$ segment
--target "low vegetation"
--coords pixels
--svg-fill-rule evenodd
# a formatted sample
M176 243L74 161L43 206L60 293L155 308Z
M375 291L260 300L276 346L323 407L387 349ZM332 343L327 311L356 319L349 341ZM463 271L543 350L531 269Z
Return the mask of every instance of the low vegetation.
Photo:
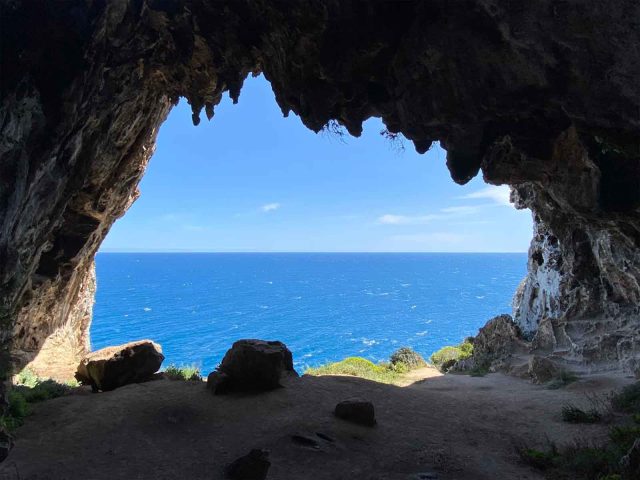
M0 427L8 431L11 431L23 424L24 420L31 412L31 404L59 397L68 394L75 388L79 386L75 380L65 383L60 383L50 379L42 379L30 370L26 369L14 377L14 382L8 395L8 408L4 415L0 416Z
M164 373L165 377L171 380L194 381L202 381L202 377L199 368L194 365L188 366L178 366L171 364L165 369Z
M442 372L447 372L460 360L464 360L471 357L473 354L473 344L468 340L467 340L456 346L445 346L431 355L430 362Z
M612 409L623 414L609 431L608 440L601 444L591 444L576 440L570 445L558 446L552 443L543 449L532 448L528 446L518 446L517 451L522 461L534 468L544 471L546 478L553 480L569 479L582 480L630 480L638 478L637 466L630 468L626 457L636 441L640 440L640 382L636 382L610 398L609 405L605 406L599 399L594 402L602 408L593 407L586 410L567 404L562 410L563 420L574 423L593 423L607 419L607 410Z
M423 357L412 349L408 347L402 347L393 353L390 357L390 364L396 365L403 364L407 366L409 370L425 367L427 364Z
M392 354L389 362L381 362L377 364L361 357L349 357L341 361L327 364L314 368L308 368L305 372L305 374L317 376L326 375L348 375L378 382L390 384L397 383L400 378L405 374L411 370L428 365L421 355L407 347L403 347Z

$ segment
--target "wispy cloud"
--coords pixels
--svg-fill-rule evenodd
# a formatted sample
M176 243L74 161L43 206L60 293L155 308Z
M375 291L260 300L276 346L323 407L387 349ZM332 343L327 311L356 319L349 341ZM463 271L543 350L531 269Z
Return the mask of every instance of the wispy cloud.
M436 213L412 216L403 215L387 214L378 217L377 222L381 224L392 225L422 225L430 223L437 220L443 220L478 213L479 207L477 206L472 206L466 205L464 206L455 206L443 208Z
M277 210L281 207L280 203L273 202L275 203L269 203L261 206L260 209L263 212L271 212Z
M489 199L500 205L511 206L509 199L510 197L510 189L508 185L496 186L491 185L478 191L470 193L461 197L463 199Z

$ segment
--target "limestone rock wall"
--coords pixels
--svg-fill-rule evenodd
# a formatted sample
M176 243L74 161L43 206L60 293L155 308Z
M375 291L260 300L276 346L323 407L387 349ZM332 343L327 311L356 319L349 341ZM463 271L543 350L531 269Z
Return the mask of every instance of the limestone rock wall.
M636 370L640 365L640 254L638 248L640 217L637 212L637 198L636 177L629 170L637 169L637 158L624 156L621 152L611 152L598 141L590 145L588 140L580 137L573 128L558 137L544 179L516 185L511 194L517 207L531 209L534 216L534 234L529 251L528 274L514 298L514 319L526 333L533 335L542 319L552 319L558 336L558 351L571 360L601 367L622 366L628 370ZM608 185L608 162L614 163L624 177ZM612 201L613 191L621 196ZM500 173L487 167L498 178ZM628 188L630 196L623 196Z
M525 329L534 330L539 316L560 313L570 321L584 319L589 328L601 329L590 319L632 311L638 299L638 226L640 90L640 4L634 0L603 2L595 0L516 2L505 0L441 0L394 2L366 2L343 0L272 1L137 0L133 2L10 0L1 3L0 176L0 340L5 374L10 352L19 360L36 353L61 325L79 325L69 317L97 249L115 219L122 215L137 195L137 186L152 152L156 134L171 106L183 95L191 104L196 125L203 110L209 120L225 91L237 102L245 76L262 72L270 82L284 115L295 112L306 126L317 132L333 119L358 136L367 117L380 116L391 133L401 132L423 153L437 140L447 149L447 165L455 182L465 183L482 169L487 182L513 185L523 203L535 212L537 229L518 319ZM637 316L626 325L635 328Z

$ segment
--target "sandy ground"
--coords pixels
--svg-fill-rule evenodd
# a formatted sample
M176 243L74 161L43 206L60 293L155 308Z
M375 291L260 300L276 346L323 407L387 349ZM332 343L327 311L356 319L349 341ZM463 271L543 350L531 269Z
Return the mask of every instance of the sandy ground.
M576 438L605 438L607 427L602 425L573 425L561 422L560 409L567 402L587 406L586 393L604 394L631 381L621 376L590 376L557 391L496 373L478 378L459 375L440 376L430 368L412 372L409 386L391 386L349 377L304 377L289 380L285 388L258 395L212 396L201 383L160 380L124 387L113 392L94 394L86 393L55 399L38 405L23 427L18 430L16 444L8 459L0 466L0 479L186 479L222 479L223 466L254 448L269 449L272 464L268 478L272 480L362 480L405 480L421 478L418 473L434 472L438 479L540 479L539 473L519 463L513 444L523 441L543 445L547 438L558 443ZM335 403L355 396L373 401L379 425L372 428L356 426L332 416ZM294 442L292 435L303 435L317 442L315 447ZM318 437L318 432L334 441Z

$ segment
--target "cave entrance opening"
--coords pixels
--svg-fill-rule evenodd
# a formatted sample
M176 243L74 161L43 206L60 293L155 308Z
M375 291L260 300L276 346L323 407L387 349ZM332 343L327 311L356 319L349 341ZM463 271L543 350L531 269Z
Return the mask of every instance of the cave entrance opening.
M412 143L388 132L380 119L369 119L360 138L350 137L336 121L317 134L305 128L296 116L282 117L267 81L262 77L247 79L237 106L227 99L217 106L214 120L192 126L190 106L182 99L161 128L155 154L140 185L141 196L114 226L97 254L97 297L90 339L94 349L147 337L162 344L167 364L195 364L205 372L212 370L232 343L239 338L281 339L292 349L298 370L355 355L375 361L386 359L393 350L406 345L427 356L443 345L458 343L495 315L511 312L511 295L526 273L526 252L531 236L531 213L517 210L509 202L509 187L486 185L479 176L463 187L452 182L445 164L445 153L437 144L423 156L414 152Z

